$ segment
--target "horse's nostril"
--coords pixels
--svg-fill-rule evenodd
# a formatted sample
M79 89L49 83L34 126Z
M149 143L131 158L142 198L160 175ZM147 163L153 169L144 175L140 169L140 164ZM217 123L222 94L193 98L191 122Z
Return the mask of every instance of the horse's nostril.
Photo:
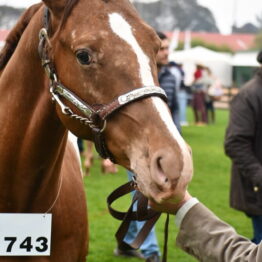
M157 170L156 168L157 173L161 176L159 177L162 177L161 182L168 183L169 181L169 180L166 175L164 169L164 160L163 156L160 156L156 158L156 164Z
M163 172L161 164L161 161L162 157L158 157L157 160L157 168L161 171Z
M161 189L162 190L170 190L173 188L175 188L180 178L183 163L179 157L176 157L176 153L173 148L170 148L165 150L161 149L159 150L155 150L155 151L152 157L151 164L151 172L152 178L155 183L155 185Z

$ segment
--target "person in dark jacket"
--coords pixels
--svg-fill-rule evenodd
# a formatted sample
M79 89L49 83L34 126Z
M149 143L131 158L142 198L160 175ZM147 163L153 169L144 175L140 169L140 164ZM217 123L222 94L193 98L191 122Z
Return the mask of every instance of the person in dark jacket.
M161 40L161 46L159 51L158 51L156 59L158 68L158 78L160 86L160 87L164 89L167 95L168 105L172 115L173 120L179 132L181 132L181 129L179 115L179 106L178 102L176 85L177 85L176 81L177 81L174 75L170 70L169 61L168 62L169 46L169 40L165 34L161 32L157 32L158 35Z
M238 210L242 211L252 219L254 234L253 242L257 244L262 240L262 68L261 66L255 75L240 91L234 98L231 103L229 124L226 132L225 143L225 153L232 159L232 164L230 198L230 206ZM258 62L262 65L262 52L260 52L257 58Z

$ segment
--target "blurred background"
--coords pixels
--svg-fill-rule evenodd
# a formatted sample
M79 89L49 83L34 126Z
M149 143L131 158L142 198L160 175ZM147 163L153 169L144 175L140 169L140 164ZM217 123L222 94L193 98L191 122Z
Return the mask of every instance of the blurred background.
M252 77L258 66L256 59L257 52L262 49L262 2L259 0L223 0L219 1L213 0L131 0L144 20L156 30L165 32L171 40L170 53L170 61L174 61L182 65L185 72L185 80L186 84L190 85L192 80L192 76L195 69L195 64L199 63L210 68L215 76L219 78L225 90L223 98L216 102L216 107L226 107L233 95L237 93L239 88ZM13 0L0 0L0 47L3 46L6 37L9 31L16 22L18 18L25 8L40 1L34 0L25 0L21 1Z
M192 110L187 109L187 120L190 125L183 127L183 136L194 152L194 178L190 186L190 192L198 198L221 218L234 226L238 233L250 238L252 234L250 220L242 213L230 208L228 203L230 172L230 160L225 156L223 145L225 131L228 121L228 108L230 100L238 91L254 74L259 66L256 60L257 53L262 49L262 0L137 0L132 0L133 3L140 14L152 27L167 34L170 40L169 60L182 65L185 72L185 78L186 84L191 85L195 64L201 64L211 69L214 75L220 80L224 90L223 97L218 101L214 101L217 115L215 124L200 127L191 124L194 120ZM88 202L90 226L90 242L89 261L118 262L123 262L127 259L114 257L113 250L116 245L114 235L120 223L111 217L108 212L105 200L109 193L118 186L126 182L126 170L119 166L118 174L104 174L101 170L101 160L94 151L94 162L90 170L90 175L84 177L85 186ZM40 1L34 0L0 0L0 48L3 46L8 33L26 7ZM170 233L168 261L195 262L196 260L174 247L175 233ZM161 251L163 247L164 217L157 223L157 233ZM117 204L124 210L130 203L130 196ZM178 232L172 222L170 232ZM142 260L130 259L129 262L137 262ZM82 156L83 164L86 159Z

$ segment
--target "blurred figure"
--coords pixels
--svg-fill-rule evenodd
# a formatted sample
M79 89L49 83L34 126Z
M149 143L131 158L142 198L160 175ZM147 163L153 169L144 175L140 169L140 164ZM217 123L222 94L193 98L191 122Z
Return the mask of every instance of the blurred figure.
M193 94L192 101L192 107L194 114L195 124L199 126L204 125L207 123L207 117L205 103L205 76L206 72L204 71L205 67L199 64L196 65L196 70L194 74L194 81L192 87Z
M232 159L232 164L230 198L230 206L243 212L252 219L254 235L252 241L257 244L262 240L262 123L261 119L262 115L262 68L261 66L256 74L240 91L232 100L230 110L230 118L225 139L225 152ZM260 52L257 58L258 62L262 65L262 52Z
M80 154L82 155L82 154L84 150L83 140L79 138L77 138L77 143Z
M161 40L161 46L157 54L156 60L158 69L158 78L161 89L162 88L165 90L167 97L169 109L170 109L173 120L179 132L181 132L180 122L179 117L179 108L177 96L177 91L176 87L178 82L179 84L179 79L176 79L175 75L172 73L168 64L169 46L169 40L165 34L161 32L157 32L158 35Z
M84 163L85 173L87 176L90 175L90 169L92 165L94 160L93 151L93 142L85 140L78 138L78 145L81 156L83 156L84 160ZM118 170L117 166L108 159L101 159L101 172L104 173L110 173L114 174L118 172Z
M205 104L207 116L207 121L210 125L210 123L215 123L215 114L214 101L216 101L220 100L220 99L223 94L223 90L220 81L213 75L211 70L209 69L211 68L206 67L206 73L207 71L205 82L206 86L205 95Z
M169 66L171 73L175 76L176 82L176 89L178 102L179 108L179 116L180 126L186 126L188 125L186 113L188 99L187 88L188 88L184 83L184 78L185 74L182 68L182 65L177 63L173 61L171 61L170 63L169 61Z

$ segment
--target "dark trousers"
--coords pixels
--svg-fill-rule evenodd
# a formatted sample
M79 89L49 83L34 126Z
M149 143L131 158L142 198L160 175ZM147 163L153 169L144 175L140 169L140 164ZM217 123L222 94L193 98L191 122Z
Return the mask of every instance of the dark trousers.
M261 242L262 238L262 216L251 216L253 227L254 234L254 238L252 240L255 244L259 244Z

